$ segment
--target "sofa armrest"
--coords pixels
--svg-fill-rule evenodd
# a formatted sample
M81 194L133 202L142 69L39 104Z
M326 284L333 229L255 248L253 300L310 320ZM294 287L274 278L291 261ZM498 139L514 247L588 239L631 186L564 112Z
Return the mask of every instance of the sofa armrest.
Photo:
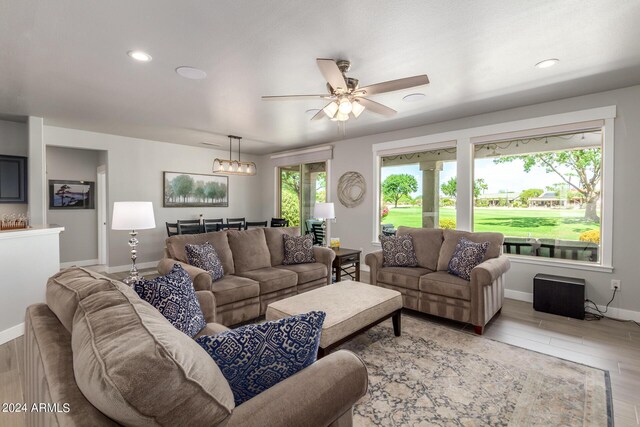
M189 275L193 282L195 290L199 290L212 291L212 282L211 275L206 271L188 264L176 260L171 258L164 258L159 261L157 268L158 272L163 275L169 273L175 264L180 264Z
M383 250L372 252L366 255L365 259L365 263L369 266L370 270L370 284L375 285L377 284L377 270L383 266L383 260L384 262L383 254Z
M494 258L488 259L471 270L471 282L476 283L482 286L486 286L489 285L510 269L510 261L508 257L504 255Z
M246 427L259 426L327 426L344 414L366 393L368 386L368 377L365 365L357 356L345 349L330 354L301 371L236 407L229 418L227 427L240 426Z
M215 296L212 291L196 290L195 293L199 303L205 319L206 323L212 323L216 322L216 307Z
M332 265L335 258L335 253L332 249L325 247L318 246L314 246L313 249L314 256L317 262L323 264L327 267L327 284L331 284L332 272Z

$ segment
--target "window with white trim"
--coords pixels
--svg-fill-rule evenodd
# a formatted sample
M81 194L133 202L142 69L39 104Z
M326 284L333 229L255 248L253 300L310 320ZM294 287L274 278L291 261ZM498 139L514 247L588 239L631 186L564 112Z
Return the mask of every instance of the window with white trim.
M554 134L493 141L474 145L473 231L495 231L503 233L505 237L504 252L516 255L561 259L589 263L600 263L602 170L602 128L593 128L577 132Z

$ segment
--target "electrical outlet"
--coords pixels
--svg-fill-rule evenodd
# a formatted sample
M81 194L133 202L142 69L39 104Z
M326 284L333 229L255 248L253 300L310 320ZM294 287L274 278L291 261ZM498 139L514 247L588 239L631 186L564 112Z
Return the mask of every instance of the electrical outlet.
M621 281L616 279L612 279L611 282L611 290L617 289L618 292L621 291Z

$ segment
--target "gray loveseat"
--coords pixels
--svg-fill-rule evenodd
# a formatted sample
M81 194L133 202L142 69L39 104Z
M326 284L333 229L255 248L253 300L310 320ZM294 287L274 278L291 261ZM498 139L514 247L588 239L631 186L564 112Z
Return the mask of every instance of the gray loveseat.
M476 334L482 334L484 326L501 310L504 298L505 274L510 269L510 260L501 253L504 236L500 233L483 232L477 233L454 230L398 227L397 235L411 234L418 262L418 267L385 267L383 263L383 254L381 250L366 255L365 262L370 268L371 284L396 290L402 293L404 307L429 314L473 324ZM479 243L488 241L490 244L483 262L472 270L470 281L448 273L448 265L460 236Z
M244 231L231 230L189 235L178 235L167 238L165 256L158 264L158 271L162 274L167 274L175 263L180 263L193 279L195 290L205 290L214 292L217 308L217 320L228 327L264 315L269 303L320 287L331 283L331 266L336 252L326 247L313 247L316 263L289 265L282 265L284 257L283 234L299 235L299 227L252 228ZM202 244L209 241L221 259L225 275L222 279L213 282L208 272L188 264L185 249L185 244Z
M26 412L28 426L218 426L348 426L352 425L352 407L367 391L367 369L357 356L345 350L332 353L237 407L228 383L211 357L192 339L175 328L154 308L143 300L128 286L90 271L75 267L62 271L51 278L47 285L46 304L31 305L26 311L24 382L25 403L31 408L36 403L40 409L45 403L48 410ZM208 324L198 335L214 335L228 328L215 323L215 301L211 291L195 291Z

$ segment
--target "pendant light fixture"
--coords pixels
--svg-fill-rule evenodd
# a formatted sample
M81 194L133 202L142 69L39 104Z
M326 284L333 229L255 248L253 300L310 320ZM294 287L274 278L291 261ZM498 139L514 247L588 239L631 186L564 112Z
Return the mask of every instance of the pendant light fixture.
M234 175L240 175L251 176L256 174L257 170L256 166L254 162L242 162L240 159L240 142L242 137L232 135L228 135L229 139L229 159L222 159L216 158L213 163L213 172L218 173ZM232 160L232 143L233 139L238 140L238 160Z

